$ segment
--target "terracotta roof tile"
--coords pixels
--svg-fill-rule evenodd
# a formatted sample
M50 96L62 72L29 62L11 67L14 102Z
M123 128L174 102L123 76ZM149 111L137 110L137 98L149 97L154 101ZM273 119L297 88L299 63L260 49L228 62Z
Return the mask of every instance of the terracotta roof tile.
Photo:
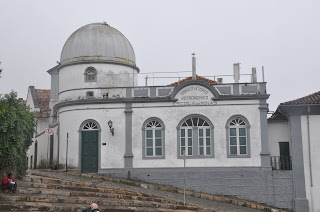
M317 92L316 92L312 94L308 95L304 97L299 98L294 100L282 103L279 105L297 105L314 104L320 104L320 91L319 91Z
M47 114L47 110L49 106L50 98L51 91L50 90L36 89L35 89L37 101L38 105L39 105L40 111L39 117L46 118L44 117L48 117Z
M203 77L196 75L196 79L202 81L206 82L210 84L217 84L217 82L213 80ZM192 77L188 77L184 79L170 84L167 86L175 86L180 84L184 82L192 80Z
M268 121L275 121L288 120L288 119L285 115L281 113L277 110L272 114L272 116L268 118Z
M309 105L320 104L320 91L319 91L312 94L290 101L285 102L280 104L280 106L283 105ZM286 116L279 112L278 109L277 110L268 120L288 120Z

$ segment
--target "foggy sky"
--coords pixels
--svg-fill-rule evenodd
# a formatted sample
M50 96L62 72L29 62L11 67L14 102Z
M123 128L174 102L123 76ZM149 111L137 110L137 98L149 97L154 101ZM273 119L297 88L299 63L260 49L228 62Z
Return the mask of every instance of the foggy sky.
M320 15L319 11L320 1L279 1L273 0L265 1L247 0L207 1L201 0L149 1L128 1L64 1L60 0L50 1L6 1L0 0L0 59L3 72L0 82L0 94L7 93L13 90L18 92L19 97L26 98L28 86L33 85L38 89L50 89L50 76L46 71L53 67L60 58L61 51L65 42L74 31L86 24L105 21L123 33L128 39L134 48L136 56L136 63L141 72L168 72L191 71L191 53L195 52L197 57L197 74L201 76L216 75L228 75L232 74L233 63L241 62L241 73L250 73L252 67L257 67L258 81L262 81L261 72L261 66L265 66L265 78L267 82L267 92L271 95L268 101L270 105L270 110L275 110L279 103L295 99L319 91L320 61Z

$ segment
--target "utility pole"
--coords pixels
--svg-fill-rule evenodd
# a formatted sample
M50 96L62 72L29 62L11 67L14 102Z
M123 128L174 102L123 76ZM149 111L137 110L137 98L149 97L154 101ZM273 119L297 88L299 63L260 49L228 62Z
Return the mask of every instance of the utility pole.
M183 185L184 189L184 206L185 204L185 200L186 192L185 185L186 187L186 182L185 177L186 179L185 174L186 162L185 151L185 149L183 153L184 167L184 187Z
M67 134L67 138L66 151L66 173L68 171L67 164L68 160L67 162L68 158L68 132Z

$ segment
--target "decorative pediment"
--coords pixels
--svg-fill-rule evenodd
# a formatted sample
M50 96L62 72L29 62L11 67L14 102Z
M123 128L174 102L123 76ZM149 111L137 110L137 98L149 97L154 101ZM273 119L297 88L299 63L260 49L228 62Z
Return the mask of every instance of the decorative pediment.
M217 104L211 99L218 96L218 94L216 90L210 85L204 82L198 81L189 81L177 86L171 94L170 97L177 100L174 104L177 106L199 105L213 105Z

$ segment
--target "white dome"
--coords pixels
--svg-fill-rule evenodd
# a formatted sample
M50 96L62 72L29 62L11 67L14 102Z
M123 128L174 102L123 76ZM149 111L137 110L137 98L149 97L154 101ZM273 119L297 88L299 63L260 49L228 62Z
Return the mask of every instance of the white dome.
M105 23L93 23L84 26L75 31L68 39L65 44L62 51L60 61L62 65L69 63L86 62L107 62L125 64L135 67L135 54L133 48L128 40L121 32Z

